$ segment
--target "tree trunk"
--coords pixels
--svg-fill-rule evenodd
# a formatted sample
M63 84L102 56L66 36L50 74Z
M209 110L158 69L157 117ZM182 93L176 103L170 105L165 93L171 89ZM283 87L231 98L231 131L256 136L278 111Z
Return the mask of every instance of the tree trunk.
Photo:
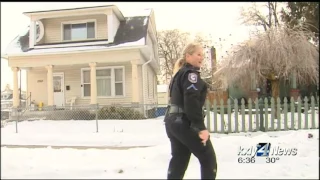
M278 117L277 108L277 100L280 94L280 82L277 78L276 80L271 80L272 96L274 100L275 104L275 118L278 119L281 117Z

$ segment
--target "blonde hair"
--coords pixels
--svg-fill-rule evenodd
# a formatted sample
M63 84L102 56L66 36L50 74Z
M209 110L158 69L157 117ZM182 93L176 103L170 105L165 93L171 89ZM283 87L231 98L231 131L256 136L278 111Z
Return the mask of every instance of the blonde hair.
M179 58L175 63L173 69L173 75L177 73L182 66L186 63L186 54L190 54L190 55L194 53L197 49L197 48L202 47L200 44L196 43L189 43L184 49L182 54L182 58Z

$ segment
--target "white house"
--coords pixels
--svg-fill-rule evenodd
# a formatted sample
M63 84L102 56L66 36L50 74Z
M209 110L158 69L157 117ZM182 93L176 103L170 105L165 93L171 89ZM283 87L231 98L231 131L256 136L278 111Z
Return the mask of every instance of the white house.
M103 6L29 12L24 13L30 20L30 25L23 34L18 36L11 42L2 58L6 59L13 72L13 107L19 106L18 73L19 69L25 69L27 78L27 94L33 97L27 101L41 102L46 106L64 106L68 99L76 98L75 104L83 105L90 104L97 104L106 105L116 103L129 103L150 104L158 102L156 90L157 80L156 76L159 70L158 46L156 35L156 25L153 9L148 9L129 17L124 17L121 11L115 5Z

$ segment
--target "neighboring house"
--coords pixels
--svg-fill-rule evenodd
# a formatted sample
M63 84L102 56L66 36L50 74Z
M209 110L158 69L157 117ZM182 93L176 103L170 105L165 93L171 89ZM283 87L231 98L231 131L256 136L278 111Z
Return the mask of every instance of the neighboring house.
M1 92L1 100L11 100L13 97L13 90L11 89L5 89L5 90ZM25 101L26 97L26 91L22 91L21 94L21 99L24 99ZM20 90L18 90L18 94L20 94Z
M115 5L105 6L30 12L23 13L30 18L31 23L24 33L18 36L9 44L6 54L1 57L8 60L8 65L12 68L13 74L13 93L18 93L18 70L21 68L26 70L27 80L27 95L31 94L31 101L37 103L41 102L46 106L64 106L69 99L76 98L75 105L81 105L98 104L102 105L131 103L148 104L157 103L157 94L156 90L157 82L157 76L159 69L158 46L156 36L156 26L153 9L149 9L130 17L125 17ZM20 100L14 99L13 106L18 106Z
M5 100L12 99L12 92L13 94L12 88L11 90L9 86L6 86L5 90L1 91L1 100Z
M1 112L6 111L11 111L11 109L13 105L13 90L8 86L6 86L5 90L1 91ZM27 92L23 91L21 93L21 98L20 102L19 100L21 107L25 107L26 105L26 93ZM20 89L18 92L18 97L20 94Z
M157 85L157 89L158 95L157 93L158 99L158 104L160 105L164 105L168 104L168 85L164 84L160 85Z

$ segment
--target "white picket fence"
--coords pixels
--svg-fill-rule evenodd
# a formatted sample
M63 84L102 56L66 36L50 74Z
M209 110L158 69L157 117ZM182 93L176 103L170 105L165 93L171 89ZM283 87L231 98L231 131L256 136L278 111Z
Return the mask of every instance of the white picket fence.
M242 99L239 106L237 98L234 100L228 99L227 104L224 104L222 99L219 104L215 99L212 105L207 101L206 104L206 121L208 129L213 133L235 133L244 132L267 131L279 131L305 129L319 129L319 96L316 100L312 95L311 99L306 97L302 100L299 96L295 102L292 96L289 101L285 97L282 103L278 97L276 103L273 98L269 99L256 99L253 101L249 98L247 103Z

